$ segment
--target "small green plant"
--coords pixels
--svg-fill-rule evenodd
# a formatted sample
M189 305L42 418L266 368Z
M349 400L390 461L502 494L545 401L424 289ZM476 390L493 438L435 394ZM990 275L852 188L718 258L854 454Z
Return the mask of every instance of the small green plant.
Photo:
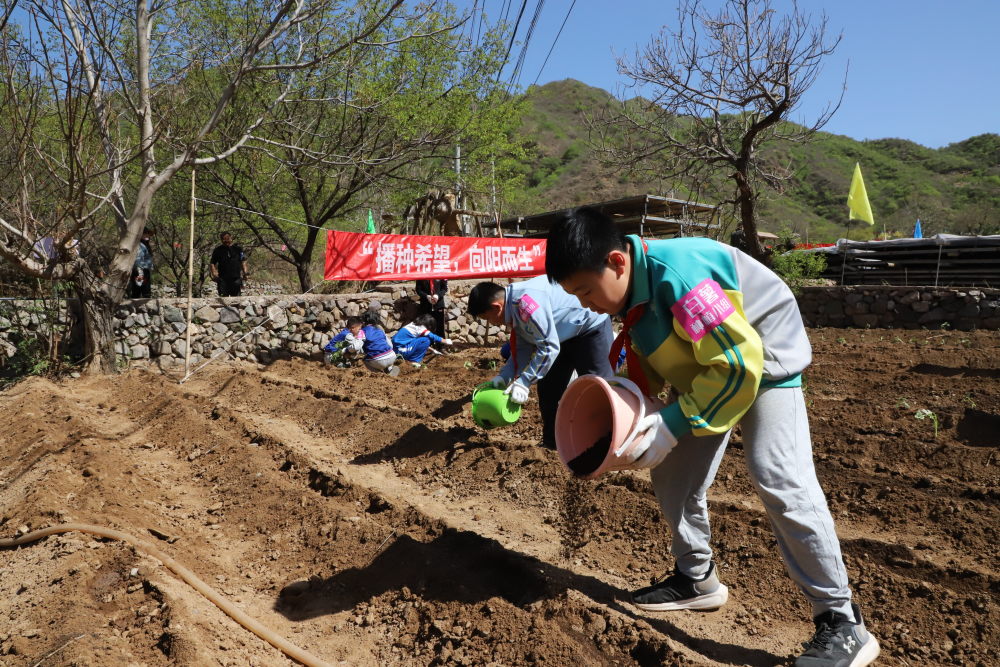
M470 370L474 367L473 363L470 361L466 361L463 365L465 369Z
M910 409L911 406L907 398L904 397L897 400L896 405L899 408Z
M842 345L846 345L848 343L847 342L846 338L842 337L837 337L836 342Z
M44 348L44 340L34 336L21 339L16 344L16 352L10 363L17 374L23 376L37 376L46 374L49 370L52 362Z
M490 370L496 370L498 366L498 362L495 360L490 360L489 362L489 366Z
M929 419L932 421L934 429L934 438L936 441L939 427L939 421L937 415L929 409L925 409L916 410L915 418L919 420Z
M116 355L115 365L117 372L123 372L127 371L130 365L130 357L126 354L120 353Z
M946 331L950 330L952 325L949 322L945 321L940 324L940 328L942 331Z
M963 401L969 408L974 409L976 408L976 403L972 396L971 392L963 395Z

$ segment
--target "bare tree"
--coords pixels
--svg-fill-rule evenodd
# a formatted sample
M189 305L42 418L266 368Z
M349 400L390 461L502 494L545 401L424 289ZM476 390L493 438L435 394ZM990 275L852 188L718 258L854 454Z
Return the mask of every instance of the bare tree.
M681 181L696 195L720 187L723 179L732 179L732 194L722 199L736 210L751 253L760 258L763 253L757 237L756 204L764 186L777 189L792 174L788 166L764 161L760 149L765 143L783 141L804 142L828 121L841 103L828 104L816 120L804 126L787 121L821 71L822 59L834 51L842 37L827 38L827 19L823 15L815 24L793 3L792 13L781 17L768 0L728 0L716 14L708 13L697 0L686 0L679 5L677 29L667 28L630 59L619 58L618 69L647 100L624 101L615 112L591 125L598 135L598 147L610 164Z
M0 172L15 175L0 184L0 257L17 270L35 278L71 280L82 307L88 370L115 371L115 355L112 322L114 309L122 300L142 232L158 191L182 169L223 161L259 136L265 136L279 109L302 91L309 91L316 71L353 49L382 48L365 40L402 12L403 0L340 2L336 0L233 1L219 4L164 0L20 0L17 18L0 33L0 161ZM3 0L3 17L10 15L14 0Z
M306 98L289 99L269 136L252 144L252 149L205 171L200 190L206 198L234 205L229 210L250 231L259 246L295 268L303 292L312 289L315 253L325 246L324 228L370 206L373 199L388 201L388 191L408 188L424 165L449 165L454 143L459 136L499 136L488 129L503 123L517 105L494 75L501 66L505 33L502 26L486 31L478 44L460 28L471 19L446 7L420 16L418 22L396 22L382 26L363 45L393 46L383 50L353 50L348 58L327 69Z

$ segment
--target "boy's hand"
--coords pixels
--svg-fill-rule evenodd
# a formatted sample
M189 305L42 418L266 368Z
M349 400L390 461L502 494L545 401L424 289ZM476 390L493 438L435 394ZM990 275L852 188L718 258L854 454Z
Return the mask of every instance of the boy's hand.
M446 338L442 340L442 344L448 346L453 346L453 342L450 338Z
M523 404L527 402L529 398L529 388L523 383L519 381L513 381L505 391L505 394L509 395L511 401L518 404Z
M495 388L503 388L507 386L508 380L501 375L496 375L489 381L491 385Z
M643 418L636 427L637 434L632 438L636 445L632 448L635 458L630 468L637 469L654 468L660 464L677 443L677 439L671 432L660 413L656 412Z

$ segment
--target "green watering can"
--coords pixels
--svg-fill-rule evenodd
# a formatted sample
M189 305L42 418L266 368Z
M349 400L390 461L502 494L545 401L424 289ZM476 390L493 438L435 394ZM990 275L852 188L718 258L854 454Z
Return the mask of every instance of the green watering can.
M494 388L490 382L485 382L474 389L472 396L472 416L476 424L485 429L489 429L512 424L518 420L522 411L522 406L511 401L502 389Z

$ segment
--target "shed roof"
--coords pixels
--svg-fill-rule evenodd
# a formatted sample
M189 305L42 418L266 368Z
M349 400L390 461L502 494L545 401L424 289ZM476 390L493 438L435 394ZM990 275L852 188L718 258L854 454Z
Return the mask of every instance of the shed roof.
M828 261L823 276L843 284L865 285L871 284L991 287L1000 284L1000 235L986 236L967 236L947 234L939 234L932 237L895 239L878 241L855 241L840 239L833 246L793 251L825 254Z
M719 227L715 222L717 207L701 203L648 194L597 203L587 204L610 216L625 233L641 234L648 237L702 235ZM550 227L568 211L576 207L571 207L532 215L508 217L500 221L499 226L505 234L510 233L526 236L545 236ZM495 227L497 223L489 223L486 227Z

